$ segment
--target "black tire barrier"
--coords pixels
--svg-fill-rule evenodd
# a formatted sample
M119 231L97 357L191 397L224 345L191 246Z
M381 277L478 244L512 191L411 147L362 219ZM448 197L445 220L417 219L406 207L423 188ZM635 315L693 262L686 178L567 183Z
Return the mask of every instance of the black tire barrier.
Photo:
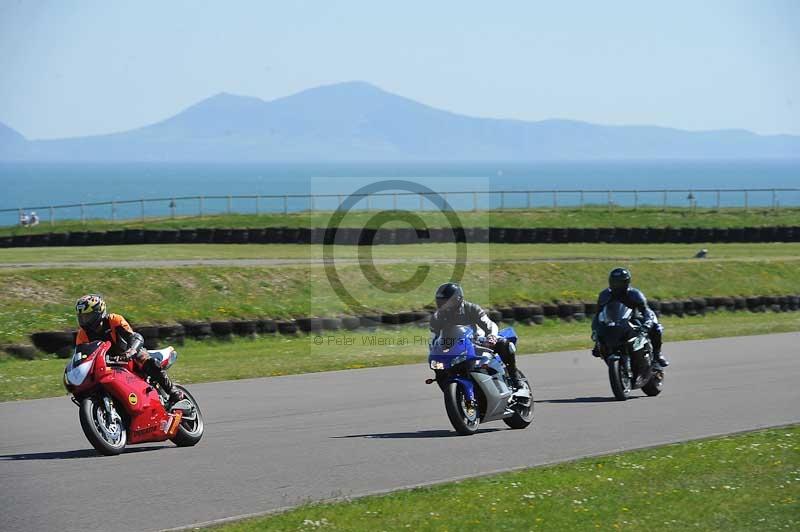
M257 322L257 330L258 334L267 334L271 335L277 333L277 326L275 321L270 319L258 319Z
M400 324L400 318L398 314L393 314L390 313L386 314L382 314L380 318L381 323L387 325L396 325Z
M27 360L33 360L37 357L38 353L37 349L33 346L22 344L12 344L4 347L4 349L7 353L13 357L20 359Z
M515 319L513 307L502 307L497 309L496 309L500 314L502 320L507 321Z
M66 246L68 242L68 233L50 233L49 246Z
M763 305L761 297L746 297L746 306L748 310L756 312L762 310L763 310Z
M238 244L244 244L249 243L249 229L244 229L238 228L240 229L231 229L231 243Z
M212 243L223 244L228 244L232 243L232 229L214 229L212 239Z
M673 302L669 301L661 300L660 303L660 315L672 315L674 312Z
M48 354L56 353L61 349L68 346L73 346L75 341L75 332L39 332L31 334L31 340L34 346L39 350Z
M584 302L583 305L584 309L584 313L587 315L593 315L597 313L597 303L595 302Z
M558 306L554 304L548 304L542 304L543 315L547 317L556 317L558 314Z
M125 243L124 238L124 230L113 230L105 232L105 245L121 245Z
M144 235L144 231L140 229L124 229L124 243L127 245L133 245L142 244L145 242Z
M567 318L572 316L579 311L576 305L569 303L559 303L557 306L557 313L558 317L562 318Z
M36 234L30 235L29 242L30 247L45 247L49 245L50 233L44 233L42 234Z
M360 322L360 327L363 328L373 329L381 325L382 321L381 316L377 315L371 315L367 316L359 316Z
M142 335L144 338L144 347L147 349L158 349L160 346L159 326L142 326L140 327L135 327L135 331Z
M186 335L192 338L199 339L205 339L213 335L211 324L207 322L201 322L187 321L182 323Z
M293 321L279 321L276 323L278 332L283 335L296 335L298 331L297 324Z
M341 318L322 318L322 330L327 331L339 331L342 327L342 322Z
M359 317L351 316L347 316L342 318L342 326L345 330L352 331L357 329L361 327L361 321Z
M581 312L576 312L572 317L577 321L582 321L586 320L586 314Z
M543 324L545 321L545 316L541 314L536 314L531 317L531 318L532 323L539 325Z
M185 340L186 335L185 326L178 324L176 325L166 325L158 327L158 333L162 344L183 345Z
M233 330L231 322L227 321L212 321L210 325L211 325L211 329L214 336L221 339L230 339L232 335L232 330Z
M201 228L195 230L195 243L212 243L214 240L215 229L207 228Z
M86 246L87 240L87 233L84 231L78 231L76 232L69 232L68 235L66 245L71 246Z
M515 320L524 321L530 318L533 313L531 308L527 306L514 306L512 309L513 313L512 316Z
M30 235L14 235L11 239L11 247L30 247Z
M298 330L304 333L318 332L322 331L322 319L314 317L300 317L295 319Z
M408 324L416 322L418 318L415 312L402 312L398 314L398 320L399 324Z
M193 229L182 229L178 231L178 243L189 244L195 243L197 238L197 232Z
M91 246L100 246L108 244L107 236L107 232L86 232L86 245Z
M503 317L502 313L496 310L490 310L486 313L489 318L489 319L496 323L500 321L503 321Z
M179 242L180 234L180 230L170 229L165 229L161 231L161 239L158 243L169 244L174 244Z
M11 247L12 237L8 236L1 236L0 239L0 248L6 248Z
M258 325L257 320L238 320L232 322L232 331L235 335L244 337L251 336L255 336L257 333L257 329Z

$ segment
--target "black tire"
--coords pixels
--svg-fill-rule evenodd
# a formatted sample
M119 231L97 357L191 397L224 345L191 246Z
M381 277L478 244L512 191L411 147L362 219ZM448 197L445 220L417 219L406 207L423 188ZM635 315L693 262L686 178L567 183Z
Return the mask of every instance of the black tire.
M179 426L176 435L170 440L179 447L195 446L202 438L204 431L204 423L201 411L196 401L186 388L180 385L175 385L175 387L183 392L185 396L192 404L194 408L194 414L187 415L185 414Z
M608 364L609 378L612 391L616 399L620 401L624 401L629 397L631 390L631 385L630 380L627 375L625 375L624 369L620 359L615 359Z
M516 371L516 377L518 381L528 387L531 395L530 403L526 406L520 404L514 405L514 415L508 418L504 418L503 420L506 425L513 429L525 429L533 422L534 416L534 408L533 389L523 372L518 369Z
M653 374L649 381L642 387L642 391L648 396L656 396L660 394L662 390L663 384L663 372L658 372Z
M461 387L455 382L450 382L444 389L444 401L447 414L452 425L458 434L463 435L471 435L477 432L480 422L480 416L477 408L467 408L465 402L464 395Z
M81 426L85 435L94 448L101 454L108 456L120 454L125 448L127 440L127 432L122 422L116 424L108 423L107 416L102 398L98 396L93 396L82 399L79 410L79 418ZM119 431L117 438L109 440L100 427L102 423L115 434Z

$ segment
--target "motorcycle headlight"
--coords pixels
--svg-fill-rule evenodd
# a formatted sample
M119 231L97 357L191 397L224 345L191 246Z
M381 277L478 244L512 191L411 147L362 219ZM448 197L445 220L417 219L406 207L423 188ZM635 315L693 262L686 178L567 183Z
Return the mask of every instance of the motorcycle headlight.
M453 358L451 362L451 366L455 366L467 360L467 356L466 354L462 354Z
M442 362L435 360L431 360L430 363L430 368L433 370L441 370L445 369L444 365Z

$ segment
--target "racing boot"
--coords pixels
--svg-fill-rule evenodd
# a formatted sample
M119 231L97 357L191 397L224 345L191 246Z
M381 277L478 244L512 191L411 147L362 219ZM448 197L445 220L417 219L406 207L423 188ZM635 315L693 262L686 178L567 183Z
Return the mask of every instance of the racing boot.
M160 366L156 360L152 358L148 358L143 365L144 372L163 389L169 396L167 407L168 412L178 402L185 398L185 396L182 391L176 388L169 378L164 370Z
M518 377L517 379L517 374L516 365L512 363L513 364L507 364L506 371L507 369L507 380L510 387L514 390L518 390L521 386Z
M653 353L653 358L655 363L659 364L662 368L666 368L670 364L669 362L660 351L656 353Z

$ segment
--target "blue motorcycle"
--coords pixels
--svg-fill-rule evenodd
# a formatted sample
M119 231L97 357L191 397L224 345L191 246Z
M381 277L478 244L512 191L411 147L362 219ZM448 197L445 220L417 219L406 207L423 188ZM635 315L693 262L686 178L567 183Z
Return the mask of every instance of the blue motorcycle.
M443 392L446 411L453 428L461 435L470 435L476 432L481 422L502 420L513 429L524 429L532 423L534 406L532 389L525 375L517 368L518 387L512 388L509 383L505 365L499 356L489 348L482 345L483 338L475 339L472 327L454 326L439 333L430 343L429 366L436 374L436 379L427 379L427 383L437 382ZM511 349L515 348L517 337L512 327L500 330L499 335L511 342Z

